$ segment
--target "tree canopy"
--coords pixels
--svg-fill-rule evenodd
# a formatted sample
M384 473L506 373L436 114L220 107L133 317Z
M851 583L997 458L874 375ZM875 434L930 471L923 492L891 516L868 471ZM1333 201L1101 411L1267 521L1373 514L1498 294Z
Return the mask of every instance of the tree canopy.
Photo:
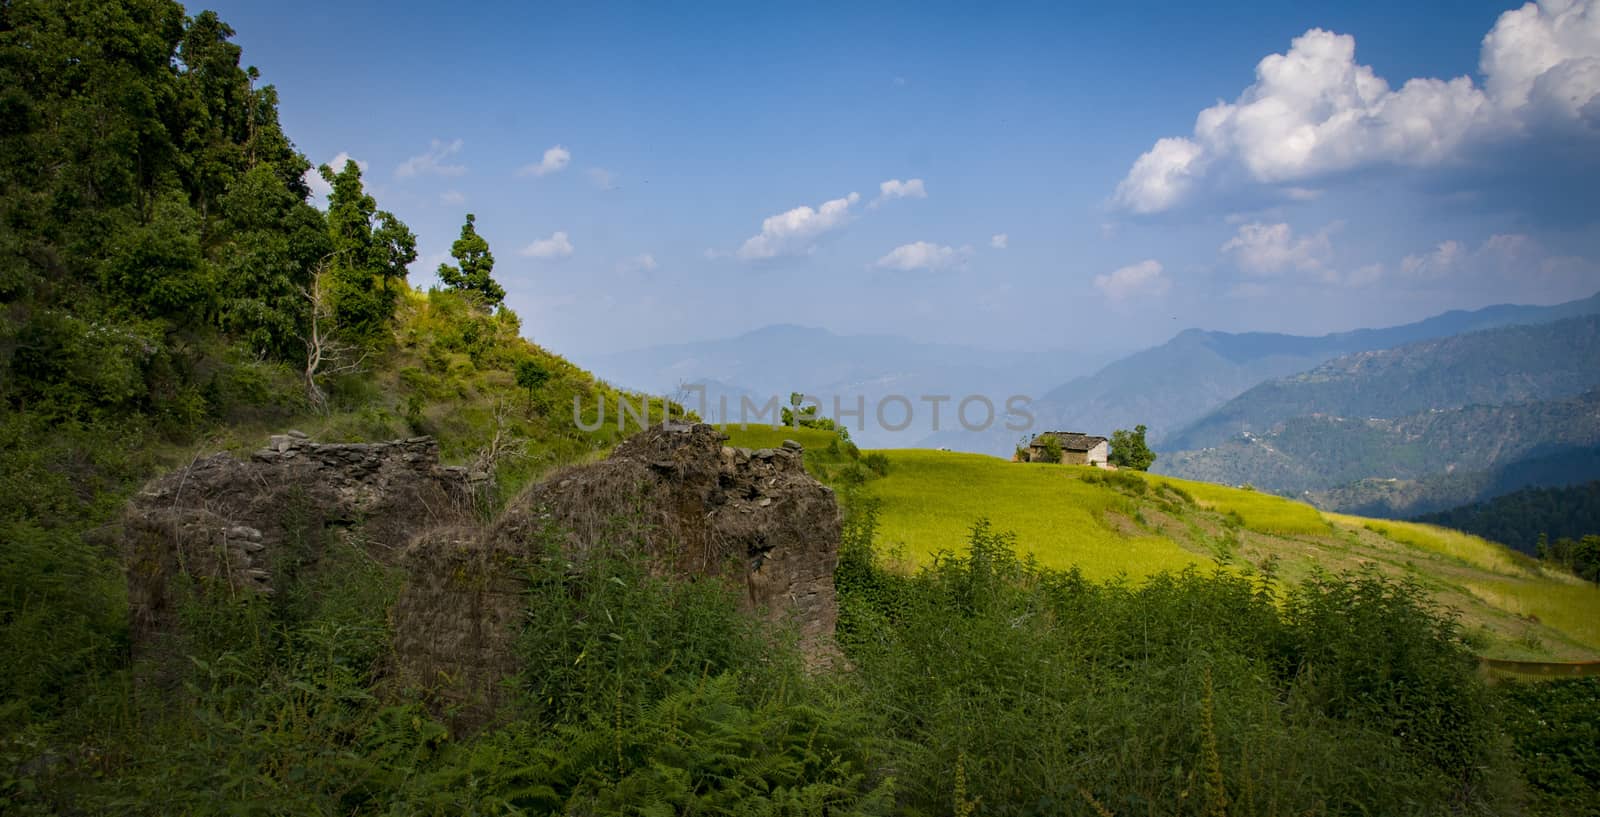
M1143 471L1148 470L1157 457L1148 446L1145 439L1147 430L1146 425L1140 424L1131 431L1120 429L1114 431L1110 443L1109 462L1117 467Z
M505 291L491 276L495 261L487 241L475 230L475 215L468 213L459 236L452 244L451 253L457 264L442 263L437 270L439 278L448 288L477 294L490 309L504 301Z

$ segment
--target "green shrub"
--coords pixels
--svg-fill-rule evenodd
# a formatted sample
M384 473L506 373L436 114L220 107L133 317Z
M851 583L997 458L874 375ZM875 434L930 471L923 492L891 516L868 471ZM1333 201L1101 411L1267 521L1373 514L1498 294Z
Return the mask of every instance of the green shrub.
M891 467L889 458L884 452L872 452L864 456L862 461L866 468L874 474L878 476L887 476Z
M1530 813L1536 815L1590 817L1600 814L1600 678L1520 683L1510 681L1499 688L1498 697L1516 757L1533 794Z
M840 640L866 690L864 700L878 711L905 752L896 759L901 807L911 813L948 813L954 800L953 777L961 769L960 800L981 803L983 813L1219 814L1225 813L1493 813L1509 806L1508 762L1486 738L1494 733L1481 684L1453 641L1451 626L1408 588L1366 574L1326 575L1295 590L1293 607L1282 611L1272 582L1228 572L1159 574L1138 587L1124 581L1090 582L1076 572L1047 571L1016 558L1012 538L979 522L966 548L909 577L887 573L870 561L871 513L849 523L839 571ZM1353 648L1365 638L1387 642L1362 654Z

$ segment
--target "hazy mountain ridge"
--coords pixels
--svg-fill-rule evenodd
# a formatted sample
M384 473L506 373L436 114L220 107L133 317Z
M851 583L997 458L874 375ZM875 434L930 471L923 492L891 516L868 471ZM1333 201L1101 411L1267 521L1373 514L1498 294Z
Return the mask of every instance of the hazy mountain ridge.
M1600 478L1600 446L1574 446L1534 451L1522 458L1480 470L1457 470L1413 480L1365 479L1323 491L1315 491L1305 497L1319 506L1365 516L1405 518L1444 511L1468 504L1482 502L1528 488L1562 487Z
M853 434L868 447L908 447L933 431L931 407L920 400L921 394L952 396L941 412L941 426L955 425L953 403L970 394L986 395L1002 413L1005 399L1014 394L1029 394L1103 364L1109 355L1058 350L1011 352L951 344L927 343L890 335L845 335L818 328L779 323L725 339L666 345L586 358L585 363L605 373L611 381L658 394L678 394L683 387L704 387L706 418L721 416L720 397L728 396L728 419L739 421L740 396L749 397L758 407L774 396L784 399L795 390L820 397L823 414L832 416L835 396L847 411L854 411L860 397L866 412L865 429L854 417L848 420ZM902 395L914 404L913 424L901 433L877 428L873 415L877 401L889 395ZM686 408L698 409L700 402L697 391L681 393ZM900 422L904 408L894 407L886 416L892 424Z
M1418 480L1446 473L1484 471L1531 457L1600 445L1600 389L1573 398L1497 405L1476 405L1450 410L1429 410L1394 419L1355 419L1327 416L1292 417L1264 435L1246 434L1217 447L1169 454L1157 462L1156 470L1176 476L1228 484L1251 484L1263 490L1292 495L1324 491L1364 480ZM1351 500L1324 494L1322 505L1346 509Z
M1101 433L1142 423L1149 427L1149 440L1161 450L1174 450L1166 438L1265 380L1301 373L1342 355L1386 349L1410 343L1505 326L1542 324L1585 315L1600 314L1600 293L1584 299L1551 306L1498 305L1472 311L1451 311L1413 323L1378 329L1363 329L1314 337L1271 333L1232 333L1192 329L1182 332L1166 343L1122 358L1087 376L1076 378L1043 394L1033 405L1036 430L1059 428ZM923 444L999 454L1009 452L1017 434L997 431L982 435L951 431L929 437Z
M1306 372L1258 384L1166 440L1167 447L1180 450L1218 446L1242 432L1264 433L1290 418L1317 414L1357 418L1393 418L1431 409L1459 408L1466 405L1523 402L1574 396L1600 384L1600 316L1591 315L1549 323L1496 328L1339 357Z

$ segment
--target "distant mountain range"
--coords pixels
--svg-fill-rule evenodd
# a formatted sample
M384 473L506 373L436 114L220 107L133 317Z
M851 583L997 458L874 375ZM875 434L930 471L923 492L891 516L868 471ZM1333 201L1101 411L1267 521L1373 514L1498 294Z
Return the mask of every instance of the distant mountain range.
M851 411L860 397L870 415L879 399L888 395L906 395L914 404L913 424L902 432L885 431L869 421L861 431L851 419L852 433L867 447L910 447L932 432L929 406L919 401L920 395L986 395L1000 408L1010 394L1032 394L1103 365L1111 355L1075 353L1061 350L1005 352L960 345L927 343L886 335L841 335L817 328L784 324L766 327L726 339L658 346L583 359L583 363L615 384L659 394L672 394L687 386L703 386L706 394L706 419L717 419L720 396L729 397L729 419L737 420L740 396L750 397L758 406L775 396L785 399L796 390L821 398L823 413L831 416L835 396ZM900 422L903 411L897 407L887 416L892 424ZM946 404L940 421L950 424L952 407ZM688 408L699 408L698 394L689 395Z
M1221 445L1244 432L1266 433L1291 418L1318 415L1352 418L1394 418L1421 411L1569 397L1600 385L1600 314L1547 323L1478 331L1381 350L1342 356L1302 373L1265 381L1240 394L1181 431L1164 439L1166 449L1198 449Z
M1227 484L1251 484L1260 489L1291 496L1324 491L1365 479L1414 480L1452 473L1482 471L1532 457L1600 446L1600 389L1574 398L1496 405L1475 405L1451 410L1430 410L1393 419L1348 418L1323 415L1290 418L1264 434L1246 434L1218 447L1168 454L1156 463L1160 473Z
M1277 493L1302 496L1321 507L1375 516L1411 516L1478 501L1529 486L1557 486L1600 477L1600 316L1590 315L1533 325L1507 326L1340 357L1303 373L1267 381L1250 389L1168 439L1172 446L1188 446L1190 450L1168 451L1157 463L1157 470L1178 476L1235 484L1247 483Z
M1556 446L1538 448L1519 459L1477 469L1467 466L1417 479L1367 478L1326 490L1314 491L1303 497L1320 507L1371 517L1407 518L1444 511L1465 504L1482 502L1531 487L1557 487L1573 485L1600 478L1600 446Z
M1244 422L1260 425L1254 414L1189 433L1188 428L1263 381L1303 373L1342 355L1375 351L1497 327L1543 324L1600 312L1599 295L1554 306L1499 305L1473 311L1450 311L1412 324L1311 337L1271 333L1230 333L1190 329L1163 344L1107 363L1106 356L1060 351L1002 352L957 345L924 343L886 335L843 335L812 327L774 325L726 339L660 346L588 358L580 361L616 385L670 395L685 385L705 385L708 415L717 415L718 396L727 395L734 411L741 395L759 402L801 390L823 398L824 414L832 414L831 398L842 395L848 408L861 396L869 410L884 395L986 394L999 406L1009 394L1032 396L1033 431L1056 429L1101 434L1142 423L1150 427L1149 440L1160 451L1191 447L1195 440L1217 441ZM903 432L883 432L870 423L856 436L868 447L941 447L1001 455L1009 454L1022 435L997 423L987 432L971 432L950 424L948 405L939 432L929 427L926 410Z
M1091 375L1079 377L1049 391L1032 404L1037 418L1036 430L1057 429L1103 434L1142 423L1149 427L1148 441L1160 450L1177 450L1167 438L1263 381L1302 372L1341 355L1377 350L1496 327L1540 324L1600 313L1599 295L1554 306L1499 305L1472 311L1451 311L1414 323L1382 329L1365 329L1314 337L1267 333L1229 333L1188 329L1164 344L1115 361ZM923 444L999 454L1010 452L1016 434L996 433L980 436L955 431L932 436Z

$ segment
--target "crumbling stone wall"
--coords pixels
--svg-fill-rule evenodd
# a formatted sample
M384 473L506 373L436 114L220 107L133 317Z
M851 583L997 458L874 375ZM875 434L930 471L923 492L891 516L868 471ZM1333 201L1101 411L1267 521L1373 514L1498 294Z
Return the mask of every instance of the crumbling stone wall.
M174 580L229 593L274 594L274 566L287 551L314 565L319 547L331 536L347 537L375 560L404 572L406 580L392 611L394 634L392 671L405 687L423 690L467 728L489 719L506 698L504 681L516 671L515 644L526 609L520 569L526 558L543 550L552 535L575 558L601 546L641 546L660 574L721 576L739 588L747 609L793 624L815 651L830 643L837 617L832 579L840 540L840 512L832 491L806 474L799 444L752 451L724 446L726 438L708 424L655 426L623 442L606 461L561 470L528 490L491 526L479 522L471 507L480 483L461 468L440 466L437 443L428 437L360 445L318 444L295 432L278 436L246 461L221 453L152 481L134 500L124 517L123 538L136 653L150 653L177 631Z
M285 551L295 551L296 561L314 564L329 536L347 537L381 563L395 565L415 532L468 517L475 485L464 468L440 466L437 443L429 436L371 444L318 444L297 432L273 436L268 445L243 461L225 452L201 459L150 482L133 500L123 517L123 543L135 651L140 652L176 631L172 580L182 578L224 593L274 593L273 565Z
M528 543L547 524L562 532L568 552L578 553L607 542L641 541L665 571L681 574L724 576L739 584L748 607L796 624L808 641L832 637L837 616L832 578L840 540L840 513L833 491L805 472L801 445L790 441L783 448L750 450L724 446L727 438L710 425L676 423L655 426L622 442L606 461L560 471L516 500L490 535L512 543Z

